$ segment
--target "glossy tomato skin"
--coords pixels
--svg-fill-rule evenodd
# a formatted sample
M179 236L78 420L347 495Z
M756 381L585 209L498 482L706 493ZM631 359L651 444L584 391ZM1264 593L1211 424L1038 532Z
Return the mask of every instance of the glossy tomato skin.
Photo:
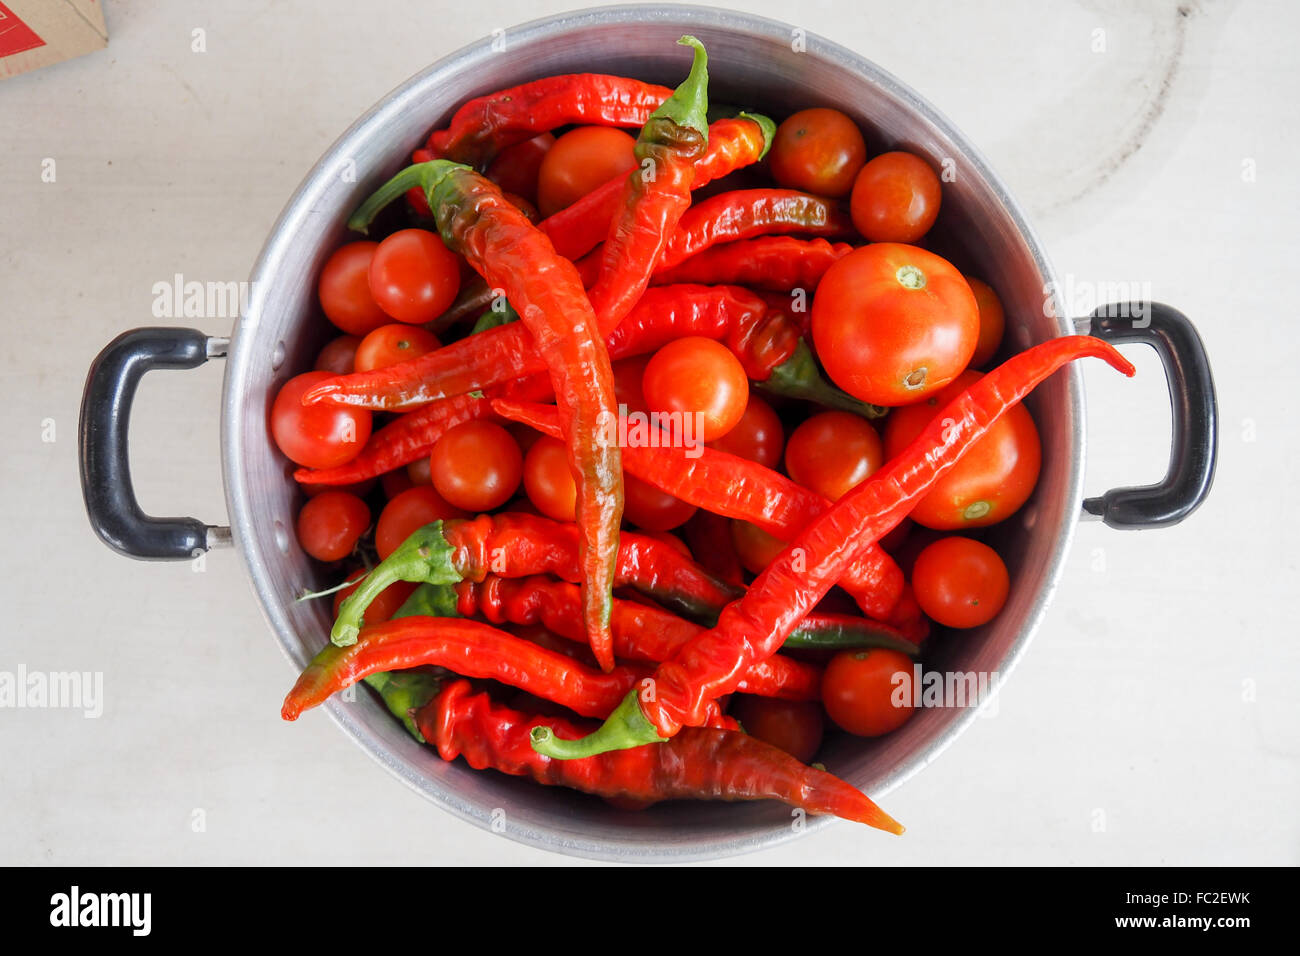
M785 443L783 426L779 417L768 403L750 391L746 408L739 422L722 437L709 443L710 447L757 463L774 470L780 463Z
M967 276L967 280L976 298L979 315L979 334L976 348L969 363L972 368L981 368L993 358L1001 343L1005 328L1005 313L999 298L991 286L979 279Z
M381 560L386 558L416 530L435 520L448 520L467 517L466 513L447 502L432 485L415 485L395 495L383 509L376 525L375 538L376 550Z
M816 701L790 701L744 694L735 694L729 707L729 714L738 720L746 733L784 751L803 763L810 763L820 749L824 733L823 708Z
M1019 509L1034 491L1041 467L1041 442L1031 415L1023 405L1016 405L988 430L916 505L909 515L918 525L937 530L955 530L987 526L1003 520ZM982 377L978 372L966 372L937 395L921 404L893 410L885 428L885 451L887 459L898 455L952 399Z
M911 717L913 710L913 662L907 655L888 649L873 648L840 652L832 658L823 675L822 690L823 703L828 715L835 724L852 734L865 737L881 736L899 728Z
M323 347L314 364L314 370L330 372L337 375L351 374L355 369L355 355L362 338L352 335L343 335L333 339Z
M779 125L768 158L771 175L779 185L834 198L846 197L852 189L856 176L866 161L866 144L855 122L842 112L828 108L813 108L794 113Z
M528 499L540 513L554 520L570 522L575 521L577 492L576 483L569 465L567 448L563 442L549 436L541 436L530 447L524 459L523 470L523 482Z
M402 323L391 323L374 330L365 336L356 349L354 363L356 372L365 372L388 367L417 358L440 347L438 338L423 328Z
M921 552L914 565L912 583L916 600L923 612L939 624L960 629L977 627L989 622L1002 610L1009 593L1009 575L1004 562L991 547L969 538L950 535L932 543Z
M518 444L506 429L492 422L470 420L447 431L434 446L431 453L431 473L433 485L450 504L469 512L487 512L500 507L514 495L522 479L523 457Z
M574 129L560 136L546 153L540 164L537 191L537 205L542 217L549 217L610 180L636 167L635 138L622 130L613 128L588 126Z
M652 356L645 368L642 383L643 396L649 411L672 414L698 415L699 428L692 422L692 437L705 442L717 441L739 423L748 404L749 384L743 366L727 347L714 340L698 336L688 336L668 343Z
M271 429L273 438L279 448L290 460L303 467L322 469L346 464L358 455L371 434L372 417L369 411L325 404L302 405L302 396L315 386L334 377L330 372L311 371L292 378L282 386L273 403L271 411Z
M357 543L370 524L370 511L365 502L355 495L341 491L325 491L309 499L299 513L296 526L298 540L304 551L317 560L329 562L341 560L351 554Z
M323 267L318 286L319 299L325 315L333 324L346 333L360 337L391 320L374 298L369 288L369 271L378 243L371 241L358 241L346 244L334 252Z
M875 157L860 170L853 185L850 203L850 214L855 226L864 237L873 242L915 243L928 233L938 216L941 200L941 184L938 176L922 158L908 152L891 152Z
M830 266L820 283L811 310L812 334L817 354L830 378L844 390L865 402L891 407L919 402L943 387L967 367L979 336L979 314L975 296L965 278L945 259L912 245L878 243L858 248Z
M543 159L557 140L551 133L544 133L527 141L513 145L501 151L488 167L485 175L506 193L512 193L535 205L537 200L539 174Z
M686 503L654 486L631 475L624 475L624 519L636 528L658 532L666 532L685 524L696 512L696 506Z
M399 322L416 324L432 321L450 306L459 291L461 258L449 250L438 235L423 229L412 228L398 231L385 238L376 250L369 269L368 280L371 294L384 312Z
M841 411L829 411L817 414L805 420L792 433L785 451L786 471L792 480L832 501L836 501L880 468L884 460L883 446L879 435L871 423L857 415Z

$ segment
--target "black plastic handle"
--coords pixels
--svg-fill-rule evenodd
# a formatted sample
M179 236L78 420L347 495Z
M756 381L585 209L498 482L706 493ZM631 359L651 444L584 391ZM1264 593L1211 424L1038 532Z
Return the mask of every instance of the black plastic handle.
M1213 482L1217 453L1217 404L1210 365L1202 342L1191 321L1175 308L1159 303L1137 303L1100 307L1090 318L1090 333L1113 344L1137 342L1152 346L1159 356L1167 376L1172 415L1172 437L1169 469L1162 481L1152 485L1114 489L1083 502L1084 512L1102 519L1110 528L1129 529L1173 526L1191 514L1207 497Z
M187 560L210 547L211 532L223 537L229 529L208 526L194 517L158 518L145 515L137 502L131 481L128 457L128 433L131 407L139 381L146 372L159 368L192 369L205 363L211 357L224 354L224 340L213 339L191 328L139 328L120 335L101 352L90 367L82 403L79 426L80 464L82 487L90 523L100 538L119 553L135 558L154 560Z

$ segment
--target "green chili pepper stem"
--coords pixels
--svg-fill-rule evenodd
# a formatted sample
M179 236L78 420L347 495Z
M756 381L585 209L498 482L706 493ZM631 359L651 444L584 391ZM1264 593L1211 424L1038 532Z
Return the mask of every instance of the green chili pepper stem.
M504 309L498 309L494 306L489 308L479 316L471 330L471 334L476 334L485 330L519 321L520 317L510 304L506 301Z
M398 581L436 584L454 584L461 580L452 563L454 550L442 534L442 524L440 520L426 525L414 532L392 553L363 578L357 589L341 604L338 616L331 630L331 642L339 647L354 644L363 622L364 611L385 588Z
M469 167L446 160L434 160L409 166L398 173L367 198L348 220L347 225L349 229L366 234L375 217L386 207L403 196L410 188L421 188L428 197L437 185L450 173L458 169L469 169Z
M769 116L740 110L737 117L748 119L756 123L760 128L764 137L764 147L759 157L759 162L765 157L771 148L777 129L777 125Z
M707 98L708 75L707 66L707 54L702 43L695 36L685 35L676 42L682 45L691 46L694 50L693 64L687 77L674 92L651 116L647 125L657 118L665 118L680 126L693 128L701 133L706 144L708 139Z
M850 412L868 419L880 419L888 413L887 408L862 402L830 384L823 377L806 342L801 339L793 355L783 363L775 367L767 380L758 383L759 387L774 394L792 398L808 400L826 407Z
M414 712L429 703L441 690L442 678L431 673L412 671L408 672L379 672L366 676L363 680L378 692L385 705L394 716L398 717L415 739L421 743L426 742L414 719Z
M398 718L417 741L426 742L414 719L413 713L430 702L441 691L442 679L439 675L425 671L414 670L394 672L376 672L362 679L380 694L381 698L392 714ZM419 586L393 615L392 619L414 616L458 617L456 591L449 585L437 585L425 583ZM326 651L331 650L334 645L328 645Z
M535 726L530 733L532 748L537 752L554 759L566 760L584 758L611 751L628 749L647 744L664 742L667 738L660 737L654 727L645 717L640 707L638 689L634 687L600 727L592 733L578 740L567 740L556 737L549 726Z

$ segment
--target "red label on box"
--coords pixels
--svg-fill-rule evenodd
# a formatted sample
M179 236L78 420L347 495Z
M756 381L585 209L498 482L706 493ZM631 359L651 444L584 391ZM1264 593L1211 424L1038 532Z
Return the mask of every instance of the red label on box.
M10 11L4 4L0 2L0 58L8 56L46 45L45 41L38 36L29 26Z

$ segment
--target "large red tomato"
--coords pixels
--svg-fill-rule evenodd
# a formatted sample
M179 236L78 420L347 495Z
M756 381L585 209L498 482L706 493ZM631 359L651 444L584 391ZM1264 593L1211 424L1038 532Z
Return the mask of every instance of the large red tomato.
M974 292L958 270L942 258L918 247L893 243L878 243L858 248L828 268L816 292L810 317L816 352L831 379L844 390L866 402L888 407L916 403L944 386L968 366L979 336L979 311Z

